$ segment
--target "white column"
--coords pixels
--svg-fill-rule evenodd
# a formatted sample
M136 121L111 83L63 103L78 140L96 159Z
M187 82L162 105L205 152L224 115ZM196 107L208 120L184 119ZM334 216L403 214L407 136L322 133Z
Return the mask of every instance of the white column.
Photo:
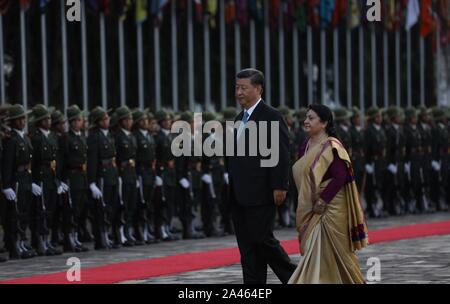
M421 35L419 39L420 49L420 104L421 106L425 106L425 64L424 57L425 53L424 46L424 39Z
M22 76L21 74L22 86L22 99L23 105L27 110L28 106L28 102L27 81L27 70L26 49L26 45L25 18L25 12L22 8L20 11L20 19L21 41L21 70Z
M143 57L142 26L142 22L138 22L136 26L137 46L137 60L138 82L138 102L140 109L144 109L145 105L144 104L144 68Z
M340 105L341 104L340 100L339 79L339 35L338 30L336 27L333 31L333 43L334 63L334 98L336 103Z
M174 111L178 111L179 107L178 86L178 62L177 49L178 51L177 42L177 31L176 1L172 1L171 6L171 43L172 65L172 99L173 107Z
M286 104L285 83L285 69L284 46L284 33L283 18L283 14L282 5L280 5L279 17L278 19L279 35L278 44L279 42L278 49L278 55L279 73L279 91L280 105L283 106Z
M83 93L83 109L88 111L89 107L88 94L88 84L87 51L87 47L86 24L86 19L85 0L81 1L81 39L82 61L82 78L83 87L82 85Z
M46 26L46 13L41 13L41 42L42 64L42 73L43 95L43 101L44 105L48 106L49 102L48 93L48 76L47 55L47 47ZM3 76L3 71L2 74Z
M407 36L407 103L408 107L411 107L412 105L412 94L411 87L412 83L411 78L411 35L410 30L407 30L406 34Z
M396 105L399 106L401 105L401 93L400 72L400 32L396 30L395 35L395 65L396 71L395 75L396 79L395 83L396 85Z
M359 79L359 95L360 109L363 116L364 116L365 110L365 95L364 97L365 90L364 85L365 77L364 72L365 74L364 59L364 31L363 27L359 27ZM362 123L363 127L365 123L364 119L363 118Z
M347 89L347 105L349 109L351 109L353 105L353 99L352 101L353 96L352 91L352 54L351 29L347 29L346 32L346 61Z
M1 92L0 101L2 104L6 102L6 94L5 89L6 89L5 85L4 70L4 53L3 32L3 17L0 13L0 88Z
M107 93L107 80L106 51L105 22L104 18L105 18L103 11L100 14L100 32L101 54L101 78L102 100L102 107L106 110L108 109L107 98L108 98Z
M224 1L219 1L220 9L220 72L221 78L220 76L221 82L221 107L222 109L226 108L227 104L227 78L226 59L227 55L226 48L226 29L225 18L224 5Z
M264 97L265 95L265 100L270 106L271 102L271 57L270 44L269 13L269 1L265 0L264 3L265 10L264 11L264 21L265 19L264 26L264 45L265 67L265 92Z
M120 88L120 102L121 106L125 105L126 103L126 90L125 69L125 60L124 39L124 30L123 26L124 22L123 19L119 18L118 23L118 27L119 49L119 66Z
M192 16L193 12L192 5L192 1L187 1L188 5L187 4L188 12L187 14L188 28L188 82L189 109L193 112L195 105L195 101L194 72L194 47L193 42L194 44L193 37L193 20Z
M156 109L158 110L160 109L162 104L161 95L161 79L160 58L160 30L158 26L154 25L153 31L154 35L154 54L155 76L155 93Z
M60 12L61 24L62 46L62 57L63 79L63 106L64 110L68 108L69 104L68 87L68 72L67 49L67 39L66 24L65 7L64 2L60 2Z
M205 15L203 20L204 40L204 74L205 72L204 82L205 104L205 109L209 111L211 110L211 75L210 64L211 66L210 57L210 48L209 25L209 15Z
M321 78L320 76L321 82L321 103L325 105L326 105L325 95L327 90L326 87L326 64L327 66L326 59L326 34L325 30L321 29L320 32L320 60L321 64L320 71Z
M386 31L383 31L383 72L384 92L384 107L388 108L389 102L389 66L388 61L389 57L388 46L388 35Z
M312 50L313 52L312 39L312 28L308 24L307 29L307 52L308 68L307 66L308 74L308 104L312 104L314 102L313 73L313 57Z
M442 103L440 91L440 85L441 79L440 75L441 75L440 71L441 67L441 55L442 55L440 39L441 39L441 31L439 25L436 31L436 91L437 105L441 105Z
M241 69L241 43L240 26L238 22L236 21L234 25L234 29L235 49L235 67L236 73L240 71Z
M296 26L294 26L292 35L293 41L293 87L294 105L294 109L298 110L300 107L300 97L299 86L300 82L299 77L299 58L300 54L299 51L298 30Z
M372 106L377 106L377 68L376 47L376 35L374 29L372 29L371 32L371 55L372 75Z

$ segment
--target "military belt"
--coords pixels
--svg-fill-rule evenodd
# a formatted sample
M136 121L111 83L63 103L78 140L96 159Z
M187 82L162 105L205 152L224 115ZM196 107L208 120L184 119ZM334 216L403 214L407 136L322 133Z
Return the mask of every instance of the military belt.
M84 163L82 164L69 166L69 169L72 171L86 172L87 171L87 167L86 163Z
M21 165L17 167L17 172L21 173L26 172L31 173L31 165L29 164L25 164L27 165Z
M121 162L120 163L120 167L121 169L130 168L134 168L136 166L135 161L134 159L129 159L129 160Z
M51 160L53 161L42 161L41 166L47 168L51 169L52 171L56 171L56 160Z
M113 158L101 160L101 163L103 167L116 167L116 160L114 156Z

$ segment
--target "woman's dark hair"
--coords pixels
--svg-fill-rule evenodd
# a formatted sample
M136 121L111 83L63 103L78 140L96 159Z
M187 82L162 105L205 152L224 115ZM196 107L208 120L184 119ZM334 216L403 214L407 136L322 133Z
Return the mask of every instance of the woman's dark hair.
M323 123L327 123L326 130L325 130L328 135L329 136L338 138L337 133L335 129L334 122L333 114L329 107L328 107L324 105L317 104L313 104L308 107L308 110L311 110L315 112Z

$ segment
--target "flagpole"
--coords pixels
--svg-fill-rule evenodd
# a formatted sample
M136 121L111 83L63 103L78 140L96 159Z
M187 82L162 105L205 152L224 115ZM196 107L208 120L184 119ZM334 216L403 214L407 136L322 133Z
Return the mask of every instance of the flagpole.
M346 50L347 78L347 104L348 108L351 109L353 105L353 103L352 96L353 98L352 89L352 50L351 35L352 37L351 29L347 29L346 32Z
M377 106L377 70L376 49L376 36L374 28L372 28L371 33L371 50L372 78L372 106Z
M193 51L194 53L193 38L193 26L192 13L193 13L192 6L192 1L187 1L187 6L188 12L187 16L188 26L188 82L189 110L194 111L195 104L194 81L194 56Z
M312 50L313 52L312 45L312 29L310 25L308 25L307 28L307 52L308 68L307 66L308 74L308 104L313 104L314 99L313 98L313 60L312 55L313 57Z
M271 102L271 71L270 60L271 56L270 47L270 33L269 24L270 20L269 19L269 5L268 0L265 0L264 3L265 10L264 11L264 45L265 67L265 100L270 106Z
M22 93L23 105L26 110L28 107L27 79L26 54L26 39L25 34L26 36L25 29L25 11L21 7L20 12L20 19L21 41L21 68L22 76L21 74L22 86Z
M424 52L424 39L421 35L419 39L420 49L420 102L421 106L425 106L425 82L424 77L425 71Z
M64 110L68 108L69 101L68 90L68 73L67 50L67 38L66 25L65 8L64 1L60 3L61 20L61 24L62 44L62 49L63 71L63 96Z
M365 105L364 90L365 74L364 76L365 71L364 62L364 31L362 26L360 26L358 30L359 30L359 83L359 95L360 109L364 116L365 110ZM362 126L364 127L365 123L364 119L363 121L362 119Z
M46 13L42 12L41 13L41 43L42 61L42 65L43 97L43 102L45 106L48 106L48 78L47 57L47 47L46 26ZM2 74L3 76L3 71Z
M235 67L236 73L240 71L241 69L241 49L240 26L238 22L236 21L234 25L234 29L235 49Z
M83 107L84 111L89 109L88 98L88 84L87 61L87 54L86 21L85 0L81 1L81 37L82 59L82 75L83 81L82 79L83 87Z
M172 47L171 51L172 53L172 96L173 110L178 112L179 107L178 84L178 62L177 49L178 51L177 44L177 30L176 25L177 27L176 12L176 1L172 1L171 6L171 43Z
M145 106L144 103L144 73L143 68L144 70L143 57L143 44L142 39L143 41L142 32L142 21L138 21L136 28L137 34L136 32L137 38L137 60L138 68L137 66L138 74L138 99L139 107L143 110Z
M326 105L325 95L326 93L326 46L327 48L326 41L326 34L324 29L320 29L320 55L321 69L320 67L321 73L321 103L325 105Z
M339 81L339 42L338 29L334 27L333 34L333 40L334 60L334 78L335 102L340 105Z
M105 16L103 12L100 12L100 31L101 53L101 78L102 100L102 107L106 110L108 106L107 101L107 80L106 53L105 31Z
M225 10L224 1L219 1L220 9L220 56L221 88L221 109L225 109L227 105L227 84L226 63L226 55L227 57L226 48L226 33L225 14Z
M300 85L299 76L299 55L300 57L299 51L298 30L299 29L295 26L294 25L292 34L293 36L293 81L294 105L294 109L298 110L300 107L300 102L299 83Z
M278 50L279 58L279 90L280 104L281 106L285 106L286 102L285 85L285 69L284 46L284 37L283 14L283 10L282 5L280 5L279 12L278 24L279 28L279 52Z
M158 24L153 26L154 38L154 54L155 76L155 92L156 108L158 111L161 107L161 78L160 57L160 32Z
M118 23L119 45L119 52L120 84L120 102L121 106L125 105L126 103L126 90L125 69L125 61L124 40L124 30L123 26L124 22L122 18L119 18ZM140 106L142 105L139 102Z
M204 90L205 96L205 109L208 111L212 110L211 109L211 81L210 58L210 46L209 17L210 17L207 13L204 17L203 23L204 37L204 67L205 75L204 80L205 92Z
M400 33L398 29L395 33L395 58L396 74L395 72L396 78L396 82L395 80L396 86L396 104L399 108L400 107L401 103L401 92L400 85L401 87L400 80Z
M256 68L256 35L255 24L255 20L252 18L250 21L250 58L251 66L252 68Z
M383 31L383 66L384 66L383 70L384 90L384 107L388 108L389 102L389 73L388 56L389 58L388 49L388 35L386 31Z
M4 53L3 32L3 16L4 15L0 14L0 81L1 99L0 103L6 103L6 94L5 90L6 88L5 84L4 71Z
M409 28L406 32L407 40L407 103L408 107L411 107L412 105L411 78L411 36Z

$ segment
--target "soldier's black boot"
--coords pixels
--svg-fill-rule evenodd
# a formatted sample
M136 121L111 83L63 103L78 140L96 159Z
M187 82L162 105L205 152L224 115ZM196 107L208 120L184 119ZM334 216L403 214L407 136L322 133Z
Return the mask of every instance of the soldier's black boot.
M117 226L113 226L112 231L112 239L113 237L112 245L112 249L118 249L122 247L122 233L121 228Z
M86 252L90 250L80 242L78 238L78 233L74 233L73 238L76 248L77 252ZM111 246L111 241L109 241L109 245Z
M78 251L77 251L73 233L66 233L64 237L63 244L63 248L64 252L80 252Z
M52 250L49 250L43 236L41 235L40 235L35 238L37 238L36 241L35 248L38 255L39 256L50 256L54 255Z
M143 224L139 224L136 228L138 229L135 229L135 240L136 238L135 244L136 246L140 246L145 244L146 242L146 238L147 236L144 228L145 224L145 223Z
M131 226L125 225L127 226L123 226L123 228L125 240L123 243L123 246L126 247L133 247L135 244L136 239L133 236L133 234Z
M48 236L45 236L44 239L46 243L47 249L47 250L51 252L51 255L60 255L64 252L63 251L55 246L54 247L52 243L48 238Z
M82 224L78 232L79 238L81 242L86 243L91 242L95 239L89 231L87 227L87 225L85 221L83 225Z

